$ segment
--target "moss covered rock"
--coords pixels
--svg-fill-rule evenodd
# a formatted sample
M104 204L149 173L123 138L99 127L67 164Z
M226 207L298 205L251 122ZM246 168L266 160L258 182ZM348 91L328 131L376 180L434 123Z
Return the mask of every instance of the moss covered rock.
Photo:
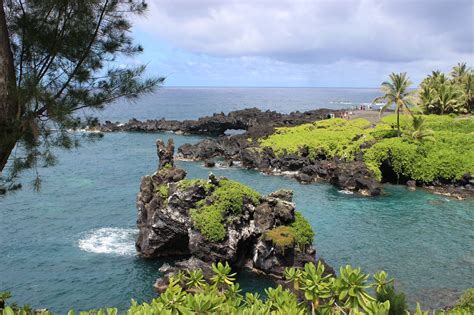
M190 255L205 262L228 261L231 265L239 267L245 266L268 273L278 274L286 267L315 261L313 243L314 234L309 224L300 213L296 212L291 191L278 191L264 197L252 188L227 178L210 175L208 179L187 179L178 174L185 174L183 170L175 169L167 154L168 163L162 164L154 175L143 177L137 201L139 235L135 246L141 255L148 258L181 255ZM272 250L275 245L283 250Z

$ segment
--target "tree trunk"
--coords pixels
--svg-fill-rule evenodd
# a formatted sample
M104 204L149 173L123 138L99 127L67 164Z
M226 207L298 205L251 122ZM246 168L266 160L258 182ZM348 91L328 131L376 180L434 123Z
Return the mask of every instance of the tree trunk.
M16 143L20 137L20 125L19 123L20 115L16 92L16 83L14 63L6 21L4 9L4 0L0 7L0 174L1 174Z
M399 115L399 111L397 108L396 112L397 118L397 134L399 138L401 134L400 131L400 126Z

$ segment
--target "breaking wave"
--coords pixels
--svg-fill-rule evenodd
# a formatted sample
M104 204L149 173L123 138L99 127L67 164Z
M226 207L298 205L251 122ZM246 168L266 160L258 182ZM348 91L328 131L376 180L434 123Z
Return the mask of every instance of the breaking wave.
M137 233L136 229L124 228L101 228L89 232L80 239L78 243L80 249L84 251L92 253L109 254L124 256L134 255L136 252L134 243Z

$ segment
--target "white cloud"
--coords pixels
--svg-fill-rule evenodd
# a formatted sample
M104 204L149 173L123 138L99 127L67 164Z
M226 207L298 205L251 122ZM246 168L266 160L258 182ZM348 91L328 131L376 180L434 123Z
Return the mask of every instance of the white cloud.
M195 53L221 57L259 56L289 63L320 64L342 61L349 62L360 62L365 61L395 63L406 63L423 60L436 63L464 61L471 61L473 53L473 2L461 0L382 1L372 0L351 1L343 0L323 1L273 0L235 1L149 0L150 10L147 19L140 20L137 25L142 31L152 32L159 38L170 42L175 46Z

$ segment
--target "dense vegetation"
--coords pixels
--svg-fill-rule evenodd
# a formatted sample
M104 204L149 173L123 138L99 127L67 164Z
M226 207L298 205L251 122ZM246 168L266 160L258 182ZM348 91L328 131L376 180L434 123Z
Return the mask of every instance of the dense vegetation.
M267 232L262 236L272 241L275 246L284 250L286 248L292 248L295 243L302 252L307 246L312 244L314 239L315 234L311 226L305 217L299 212L295 212L295 221L289 225L285 225L279 226Z
M418 98L417 103L424 113L432 114L461 113L467 113L473 111L474 99L474 71L464 63L460 63L454 67L449 75L447 75L439 71L434 71L423 80L418 91Z
M207 239L214 242L223 240L226 234L225 227L224 217L229 216L231 217L240 214L243 208L244 200L250 201L253 205L258 205L261 197L259 193L247 186L237 182L226 179L222 179L217 186L204 186L208 189L213 189L212 194L207 198L202 200L197 203L197 208L191 210L191 217L194 225L204 236ZM189 185L187 181L183 185Z
M349 121L339 118L335 118L316 122L311 124L305 124L294 127L286 127L278 128L274 134L266 138L260 140L260 146L272 148L275 153L280 156L288 154L298 154L302 147L306 146L309 150L309 159L323 158L344 157L344 152L348 159L354 159L357 153L360 152L360 145L369 140L374 139L366 130L371 126L370 122L364 119L358 119ZM367 135L364 140L363 134Z
M422 117L423 121L421 126L417 126L418 130L414 128L414 119L406 116L402 118L402 125L405 134L401 137L387 138L378 140L375 144L364 152L364 160L368 167L381 179L380 167L383 162L388 160L397 175L402 176L422 182L428 183L438 180L453 181L460 180L463 175L469 172L474 174L474 117L459 117L428 115ZM393 126L394 116L389 116L383 119L383 123ZM423 133L425 137L419 138Z
M265 139L260 139L260 147L271 147L277 155L282 156L288 154L299 154L305 145L308 149L310 159L325 159L336 158L348 160L354 160L358 154L363 154L364 161L369 169L373 171L378 180L382 180L382 173L380 169L383 162L389 161L393 170L398 176L426 183L431 183L437 180L448 181L456 181L461 179L463 175L469 172L474 173L474 116L422 115L401 115L399 124L402 131L401 136L397 138L397 115L390 115L382 119L375 127L366 119L346 120L338 118L287 128L278 128L274 134ZM371 148L364 148L363 143L371 144Z
M169 284L167 290L149 303L138 304L132 299L132 305L125 314L131 315L146 314L152 315L171 314L277 314L285 315L310 314L371 314L375 315L404 314L406 309L404 301L393 304L396 308L392 308L392 301L400 300L400 294L394 292L392 284L393 280L388 278L385 272L377 272L369 282L370 275L362 272L360 268L353 268L349 266L341 267L338 277L326 273L324 265L320 263L316 266L310 262L302 268L287 268L285 272L286 287L280 286L265 288L265 298L256 293L250 293L242 294L239 284L235 282L235 276L228 264L217 263L212 265L213 274L209 281L205 279L201 270L189 271L185 273L179 273L169 279ZM474 311L474 289L469 289L461 298L456 306L451 311L439 311L435 314L468 315ZM29 307L22 309L7 307L2 311L2 315L32 314ZM95 311L83 312L79 314L117 315L119 311L115 308L108 308ZM419 315L429 314L422 312L418 306L414 314ZM371 289L375 291L376 297L370 294ZM68 315L75 315L75 311L69 311ZM51 314L46 311L38 314Z
M382 83L381 90L384 94L373 101L384 102L383 111L395 107L395 114L384 118L374 126L366 119L357 119L348 121L338 118L287 128L278 128L274 134L259 140L260 148L271 148L278 156L302 154L305 150L311 160L337 158L347 160L353 160L362 154L367 167L372 170L378 180L382 180L381 164L387 163L399 178L411 179L424 183L432 183L438 181L451 182L460 180L467 173L474 174L474 119L473 115L456 116L438 115L447 113L466 114L473 110L474 71L465 64L458 64L448 76L436 70L424 80L417 91L410 91L409 87L411 83L405 73L396 74L392 73L389 81Z

